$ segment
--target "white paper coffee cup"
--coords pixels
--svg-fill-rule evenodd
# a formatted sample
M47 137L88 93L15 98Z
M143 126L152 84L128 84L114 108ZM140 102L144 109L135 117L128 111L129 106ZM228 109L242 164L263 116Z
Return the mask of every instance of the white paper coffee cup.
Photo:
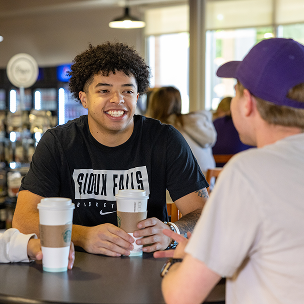
M68 260L71 238L72 228L73 210L75 207L70 198L52 197L54 198L47 198L41 199L41 202L37 206L39 213L39 217L40 227L39 225L41 245L43 255L42 262L44 271L53 272L58 272L67 271L68 264Z
M118 226L124 230L136 240L140 238L133 237L133 231L138 230L137 225L139 221L146 219L147 215L147 201L149 197L145 194L147 193L143 190L137 190L132 189L128 190L120 190L116 196L117 208L117 216ZM134 241L134 249L130 252L130 256L138 256L142 255L142 245L137 245Z

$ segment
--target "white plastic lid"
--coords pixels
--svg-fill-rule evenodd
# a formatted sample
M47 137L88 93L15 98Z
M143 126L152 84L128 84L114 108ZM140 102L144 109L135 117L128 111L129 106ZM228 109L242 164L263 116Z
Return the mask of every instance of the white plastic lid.
M74 209L75 207L75 206L72 202L72 200L68 198L56 197L52 197L50 198L45 198L41 199L41 201L37 206L38 209L62 210L65 209Z
M130 189L126 189L128 190L119 190L117 194L116 193L116 197L121 198L132 198L147 199L150 197L146 195L146 191L144 190Z

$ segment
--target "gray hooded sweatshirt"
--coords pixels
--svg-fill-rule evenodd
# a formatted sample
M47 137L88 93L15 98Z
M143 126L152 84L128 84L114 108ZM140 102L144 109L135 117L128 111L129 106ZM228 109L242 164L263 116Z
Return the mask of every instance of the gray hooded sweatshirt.
M215 143L217 138L217 134L212 121L212 113L208 111L202 110L203 111L194 112L187 114L183 114L183 128L180 124L176 124L176 114L170 116L168 122L178 129L184 137L188 143L203 173L205 174L207 170L215 167L215 162L212 153L212 147Z

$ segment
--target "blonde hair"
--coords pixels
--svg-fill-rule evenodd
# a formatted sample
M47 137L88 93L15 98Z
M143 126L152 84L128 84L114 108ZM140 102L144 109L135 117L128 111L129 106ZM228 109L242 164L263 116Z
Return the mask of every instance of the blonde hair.
M151 95L149 103L147 112L147 116L157 119L164 123L169 123L168 119L172 114L176 114L177 123L179 122L182 126L183 124L181 110L181 96L179 90L174 87L170 86L165 86L167 87L162 87L155 90Z
M266 101L260 98L254 96L257 102L257 108L261 116L267 123L275 125L279 125L289 127L296 127L301 128L304 132L304 109L299 109L286 106L278 106L271 102ZM289 90L287 97L304 103L304 83L303 83L296 86ZM242 95L245 88L238 80L237 88Z
M230 107L232 99L232 97L228 96L224 98L223 98L218 105L217 109L214 113L213 115L213 119L215 119L224 116L231 115Z

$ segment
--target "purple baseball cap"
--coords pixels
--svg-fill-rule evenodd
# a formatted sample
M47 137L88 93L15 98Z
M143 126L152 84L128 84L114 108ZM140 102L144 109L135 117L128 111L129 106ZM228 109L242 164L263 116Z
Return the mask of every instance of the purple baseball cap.
M304 46L292 39L278 38L271 38L262 41L255 45L249 52L242 61L231 61L226 63L219 67L216 73L218 77L229 78L236 78L243 84L245 88L249 90L252 95L280 106L286 106L304 109L304 102L300 102L286 97L290 89L299 84L304 82Z

